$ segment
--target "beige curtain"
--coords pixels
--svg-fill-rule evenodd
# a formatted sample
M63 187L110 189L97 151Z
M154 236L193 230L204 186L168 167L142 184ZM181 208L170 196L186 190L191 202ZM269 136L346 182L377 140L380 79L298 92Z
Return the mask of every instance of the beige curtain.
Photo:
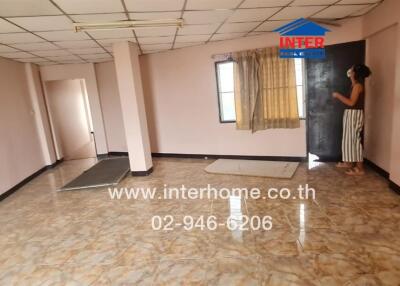
M272 128L296 128L300 127L300 123L298 111L294 59L281 59L279 56L279 47L233 53L233 58L235 62L234 68L235 86L236 121L237 129L252 130L252 132Z

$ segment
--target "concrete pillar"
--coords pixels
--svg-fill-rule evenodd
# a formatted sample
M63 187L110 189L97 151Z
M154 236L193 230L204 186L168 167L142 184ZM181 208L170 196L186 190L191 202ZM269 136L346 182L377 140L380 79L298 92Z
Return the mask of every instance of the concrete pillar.
M132 175L147 175L152 172L152 162L150 144L146 116L139 60L139 50L136 44L128 42L115 43L113 47L114 56L118 87L120 95L121 105L130 164Z

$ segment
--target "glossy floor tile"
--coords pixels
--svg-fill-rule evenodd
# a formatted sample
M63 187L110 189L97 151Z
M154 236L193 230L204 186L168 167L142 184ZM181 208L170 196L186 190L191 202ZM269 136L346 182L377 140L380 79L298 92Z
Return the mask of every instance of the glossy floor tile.
M154 172L148 177L127 177L115 188L157 188L155 199L135 198L111 199L107 188L76 191L56 192L60 187L94 164L94 159L67 161L39 176L0 203L0 285L279 285L400 285L400 196L389 189L385 180L369 169L364 177L349 177L331 164L320 164L311 168L305 163L301 163L292 180L209 174L203 170L212 160L154 158ZM163 199L163 186L173 187L202 188L208 184L216 188L258 188L264 196L270 188L287 188L294 191L289 198L249 198L234 196L223 198ZM271 217L272 229L249 227L251 217ZM315 189L315 196L306 199L293 198L299 185L306 185ZM171 229L153 230L154 216L160 216L164 227L172 217ZM229 230L224 222L229 218L243 229ZM218 223L215 229L200 220L214 217ZM192 220L198 226L188 231L185 222Z

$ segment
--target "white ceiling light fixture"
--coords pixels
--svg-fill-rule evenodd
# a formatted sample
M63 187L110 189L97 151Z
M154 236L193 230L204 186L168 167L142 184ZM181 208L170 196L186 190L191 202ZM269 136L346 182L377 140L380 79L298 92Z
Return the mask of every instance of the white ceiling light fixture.
M131 29L142 28L148 28L171 27L179 27L177 28L183 27L183 19L160 19L158 20L140 20L118 21L114 22L92 23L75 23L73 24L75 32L105 30Z

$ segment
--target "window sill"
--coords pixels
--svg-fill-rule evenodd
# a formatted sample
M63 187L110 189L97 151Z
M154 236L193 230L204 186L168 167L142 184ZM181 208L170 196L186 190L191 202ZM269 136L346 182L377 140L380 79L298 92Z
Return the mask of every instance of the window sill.
M236 123L236 121L220 121L221 124L230 123ZM308 119L304 118L300 118L301 121L305 121Z

